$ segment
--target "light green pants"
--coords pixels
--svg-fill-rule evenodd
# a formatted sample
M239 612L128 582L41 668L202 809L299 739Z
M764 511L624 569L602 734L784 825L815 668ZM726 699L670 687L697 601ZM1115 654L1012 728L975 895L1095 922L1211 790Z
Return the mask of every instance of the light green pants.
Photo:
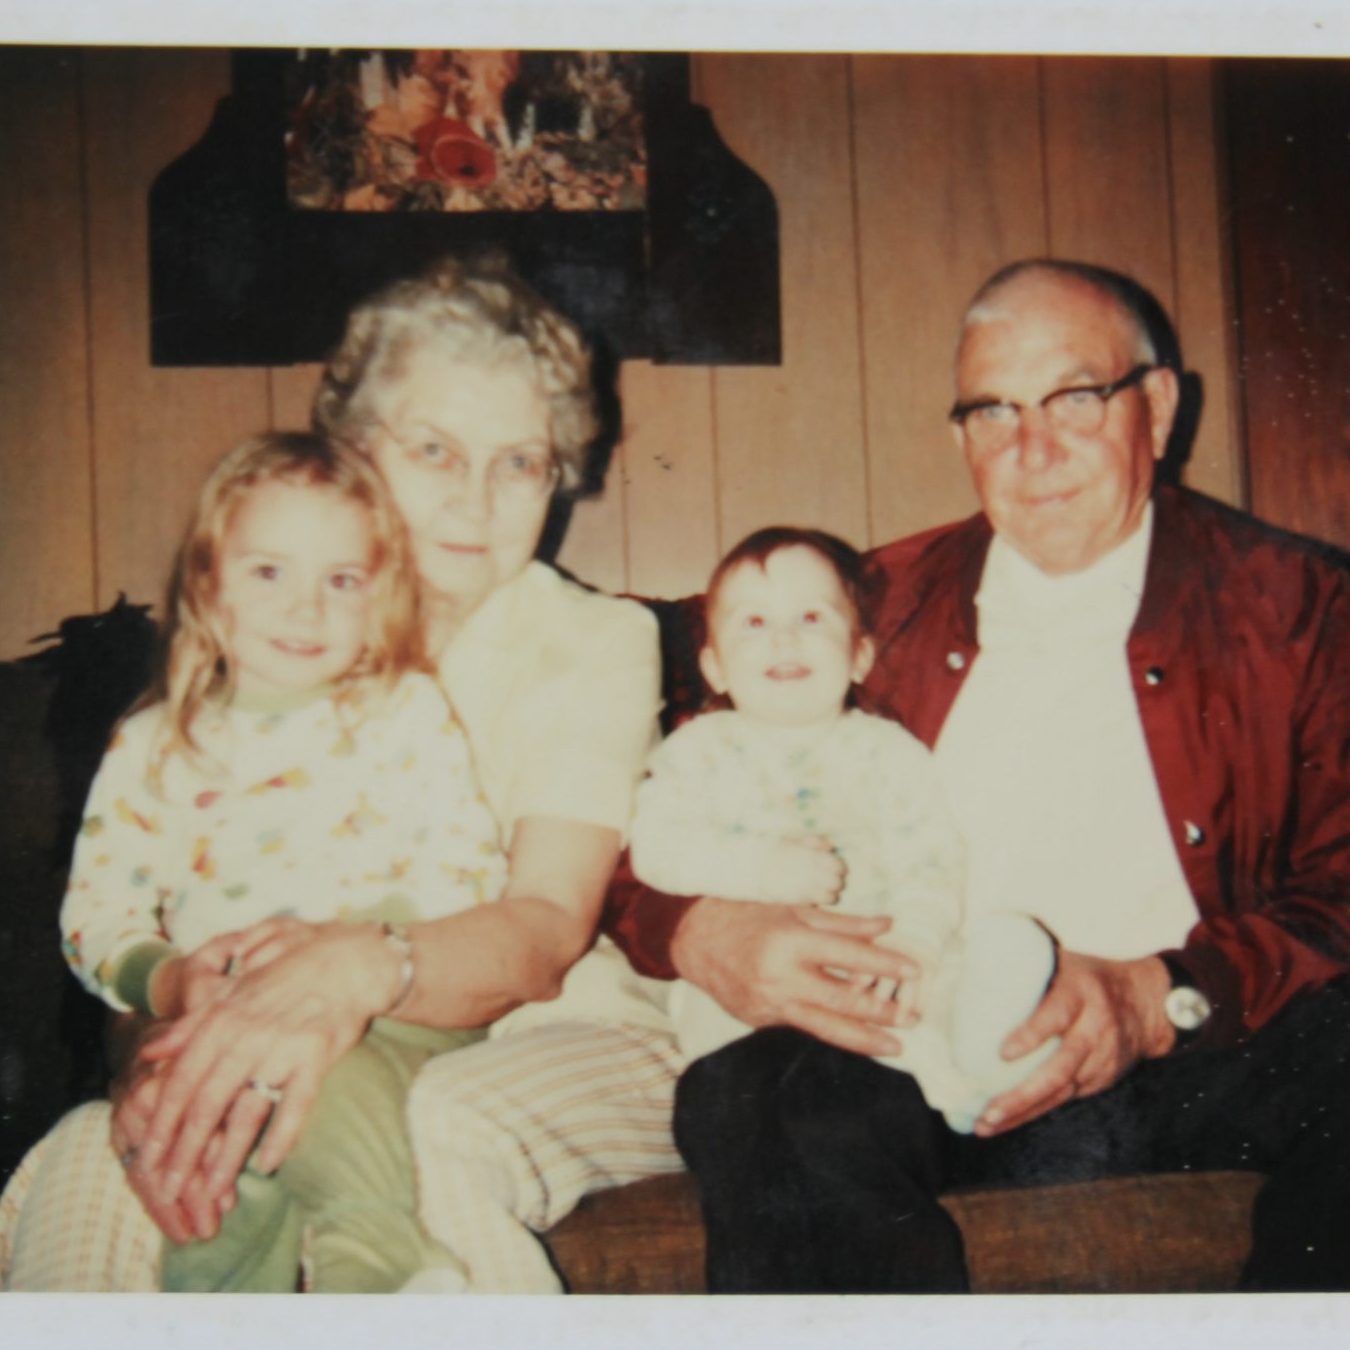
M273 1177L246 1168L237 1181L237 1202L213 1239L182 1245L165 1243L162 1289L171 1292L295 1292L303 1247L314 1293L369 1293L397 1291L418 1270L459 1265L448 1251L425 1234L417 1220L414 1170L405 1117L406 1098L414 1076L428 1058L483 1039L483 1031L437 1031L378 1019L364 1039L329 1070L299 1142Z

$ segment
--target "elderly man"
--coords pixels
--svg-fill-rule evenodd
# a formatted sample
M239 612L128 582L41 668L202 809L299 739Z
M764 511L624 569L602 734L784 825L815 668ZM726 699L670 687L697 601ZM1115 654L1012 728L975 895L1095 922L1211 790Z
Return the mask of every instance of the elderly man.
M967 1287L960 1234L936 1199L950 1185L1031 1183L1137 1171L1244 1167L1267 1171L1243 1285L1255 1289L1350 1289L1350 586L1330 552L1153 479L1178 407L1178 376L1157 359L1146 296L1124 277L1085 265L1033 260L1002 270L977 293L960 330L952 424L983 508L979 517L880 549L879 656L867 686L874 701L932 746L969 848L969 911L1025 910L1059 940L1057 973L1037 1010L1003 1045L1012 1059L1057 1036L1059 1048L1025 1082L988 1104L972 1137L949 1133L908 1076L836 1047L876 1053L892 1047L887 1005L828 972L875 969L874 929L842 916L707 897L691 902L625 892L610 925L648 973L689 976L750 1024L770 1027L694 1064L679 1084L675 1134L704 1191L711 1288L724 1291L951 1291Z

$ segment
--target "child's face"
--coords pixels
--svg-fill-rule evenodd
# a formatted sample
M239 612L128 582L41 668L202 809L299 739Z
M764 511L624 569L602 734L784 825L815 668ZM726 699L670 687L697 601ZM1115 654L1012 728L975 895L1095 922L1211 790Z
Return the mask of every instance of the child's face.
M228 658L236 691L248 699L314 690L341 677L357 662L367 641L373 542L369 513L363 506L326 487L273 481L249 490L230 523L222 547L218 611L225 628Z
M829 720L841 713L851 681L865 677L874 653L870 638L855 639L852 609L834 568L812 548L792 545L770 554L763 568L753 561L740 564L723 578L710 619L710 641L701 654L701 668L714 691L728 695L739 712L758 721L779 725L801 726Z

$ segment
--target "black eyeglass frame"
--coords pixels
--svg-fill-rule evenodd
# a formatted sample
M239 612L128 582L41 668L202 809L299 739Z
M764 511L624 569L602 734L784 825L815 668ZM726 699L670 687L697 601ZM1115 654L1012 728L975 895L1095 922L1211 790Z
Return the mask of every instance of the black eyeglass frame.
M1070 394L1081 393L1092 394L1099 398L1103 407L1117 394L1140 383L1147 375L1161 367L1155 363L1142 363L1134 366L1118 379L1108 383L1096 385L1068 386L1051 391L1034 405L1044 411L1049 403ZM1016 411L1019 419L1028 406L1011 400L982 399L963 403L954 403L948 415L950 421L964 429L966 421L972 414L992 407L1007 407Z

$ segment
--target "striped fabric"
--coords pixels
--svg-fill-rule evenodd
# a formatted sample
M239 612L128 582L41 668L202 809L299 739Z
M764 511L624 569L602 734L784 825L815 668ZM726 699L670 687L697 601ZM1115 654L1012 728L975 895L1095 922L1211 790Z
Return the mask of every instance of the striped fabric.
M415 1083L409 1103L423 1218L431 1232L465 1261L474 1293L557 1292L561 1286L534 1232L560 1221L587 1192L683 1167L671 1138L672 1092L682 1064L671 1035L641 1027L578 1022L531 1029L432 1060ZM160 1235L127 1184L109 1143L109 1105L99 1101L74 1110L28 1154L0 1199L0 1290L153 1292L159 1288Z
M572 1022L531 1029L430 1061L412 1087L409 1109L422 1219L428 1230L466 1265L471 1293L558 1293L561 1284L535 1234L555 1224L590 1192L683 1167L671 1134L674 1084L683 1065L671 1034L633 1025Z

